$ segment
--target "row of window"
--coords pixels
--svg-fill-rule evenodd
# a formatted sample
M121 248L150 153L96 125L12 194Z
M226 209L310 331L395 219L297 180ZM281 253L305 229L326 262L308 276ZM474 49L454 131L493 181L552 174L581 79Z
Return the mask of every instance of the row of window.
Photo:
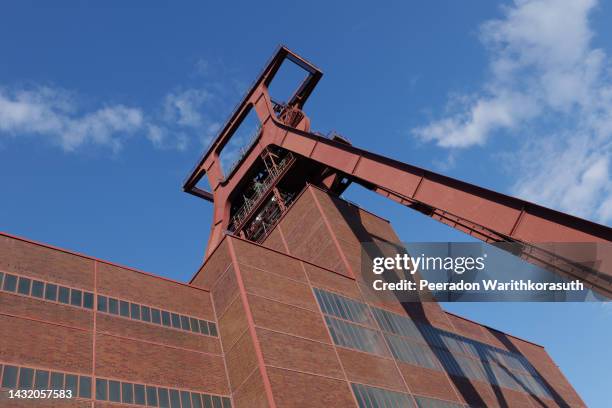
M78 397L90 399L91 395L92 384L91 377L52 371L22 367L11 365L0 365L1 382L2 388L8 389L31 390L70 390L73 397Z
M405 338L385 333L385 337L395 359L411 364L437 370L443 370L455 376L460 376L489 383L522 392L527 391L534 395L552 398L546 387L539 378L526 373L513 371L493 363L476 359L459 354L415 342Z
M403 336L413 338L423 343L436 346L442 349L453 350L484 360L491 360L503 364L512 369L536 374L535 370L524 356L494 347L423 323L419 323L409 318L381 309L372 307L372 312L377 322L384 331ZM365 304L352 299L319 289L315 289L315 294L324 313L357 323L375 327L369 316L368 310Z
M224 397L187 391L112 380L96 378L96 400L103 401L118 402L143 406L166 408L231 408L231 403L229 397Z
M466 354L478 359L494 361L503 364L512 369L535 374L535 370L529 362L524 356L494 347L445 330L439 329L427 324L418 323L407 317L403 316L378 308L372 308L374 316L381 328L385 331L406 337L410 337L427 344L433 345L442 349L451 350Z
M132 319L165 326L200 334L211 336L217 336L217 328L215 322L206 321L143 305L113 298L101 295L98 295L97 311L117 315Z
M218 336L217 328L215 323L139 304L104 296L98 295L97 311L121 316L136 320L152 323L209 336ZM0 272L0 288L5 291L46 300L88 309L94 309L94 294L90 292L16 275Z
M229 398L225 397L193 392L99 378L95 379L95 400L117 402L144 406L164 408L231 408L231 402ZM71 398L77 398L92 399L92 381L91 377L19 366L0 364L0 384L3 389L36 390L71 390Z
M4 291L11 292L46 300L89 309L93 309L94 298L93 293L74 288L70 288L25 277L0 272L0 286Z
M550 392L531 365L523 356L505 351L425 324L415 322L410 318L373 307L371 309L376 321L386 334L382 336L374 327L368 314L368 306L364 303L320 289L315 289L315 295L324 313L326 322L335 344L379 355L386 355L385 340L395 359L415 365L437 370L443 370L451 374L481 381L532 394L551 398ZM371 325L371 329L361 325Z
M455 403L431 398L414 396L414 399L408 394L360 384L352 383L351 386L357 401L360 408L415 408L414 400L418 408L466 408L465 405Z

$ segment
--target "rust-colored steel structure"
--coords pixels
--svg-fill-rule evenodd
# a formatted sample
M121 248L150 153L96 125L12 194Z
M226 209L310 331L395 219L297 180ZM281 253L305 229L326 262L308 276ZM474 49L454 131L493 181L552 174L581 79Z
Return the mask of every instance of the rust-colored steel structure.
M398 161L353 146L341 136L329 137L311 131L309 119L301 109L322 76L321 70L285 47L280 47L248 92L216 139L198 163L183 185L185 191L213 202L214 206L213 224L207 251L207 255L217 246L226 230L239 233L232 227L233 203L245 187L244 182L264 152L273 147L301 158L311 170L304 175L305 182L321 186L335 193L341 193L352 181L487 243L506 242L517 243L521 249L518 255L537 265L551 268L566 277L578 278L603 295L612 298L612 260L610 248L612 229L602 225ZM256 138L240 161L229 174L224 174L221 165L220 154L251 108L255 110L261 125ZM293 62L307 72L307 77L287 103L280 105L271 99L268 89L280 67L286 61ZM560 257L547 249L548 244L557 242L575 243L593 243L599 262L596 270L581 265L577 259ZM206 174L212 191L206 191L198 187L198 183Z

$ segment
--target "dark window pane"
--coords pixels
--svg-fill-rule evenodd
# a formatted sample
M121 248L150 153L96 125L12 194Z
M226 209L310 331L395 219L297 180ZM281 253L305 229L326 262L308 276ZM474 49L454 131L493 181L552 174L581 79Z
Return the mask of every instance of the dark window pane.
M47 283L45 289L45 299L55 301L57 300L57 285L53 284Z
M39 390L46 389L48 389L49 377L49 372L44 370L36 370L35 381L35 388Z
M107 380L101 379L96 379L96 398L97 400L106 401L107 399Z
M180 317L178 314L173 313L171 314L172 320L172 326L179 329L181 328Z
M31 280L27 278L21 277L19 278L18 289L18 293L26 295L29 295L30 292Z
M62 373L52 372L51 374L50 389L57 390L63 390L64 388L64 374Z
M31 389L33 385L33 382L34 370L30 368L27 368L21 367L19 373L19 383L18 388L21 389Z
M69 303L69 296L70 292L69 288L63 287L64 286L59 286L59 293L58 298L59 302L67 304Z
M91 378L86 376L80 376L79 381L79 397L84 398L91 398Z
M6 274L4 279L3 288L4 290L12 292L15 292L17 284L17 277L13 275L7 274Z
M145 399L145 386L140 384L134 384L134 402L139 405L144 405L146 404Z
M201 395L197 393L191 393L193 408L203 408L202 402Z
M209 330L209 332L211 336L217 336L217 331L216 324L212 322L208 322Z
M204 404L204 408L212 408L212 399L210 395L202 395Z
M156 407L158 406L157 401L157 391L156 387L154 387L146 386L147 401L147 405L150 406Z
M122 382L122 402L127 403L133 403L133 384L129 383Z
M151 310L152 314L152 322L157 324L161 324L161 314L159 310L157 309L153 309Z
M180 316L181 320L181 329L189 331L190 329L190 325L189 318L185 316Z
M93 305L94 301L93 302L94 296L93 298L93 293L89 292L84 292L83 297L83 307L90 309L93 309Z
M2 387L12 389L16 388L17 382L17 372L18 368L14 366L5 365L3 374L2 383Z
M97 297L97 302L98 302L97 306L97 310L101 312L107 312L108 310L108 301L107 297L99 295Z
M158 391L159 403L159 407L162 408L168 408L170 407L169 403L169 399L168 390L164 388L159 388Z
M108 307L109 313L114 314L118 314L118 303L117 299L111 298L109 298L108 301Z
M190 397L190 393L186 391L181 391L180 393L182 408L192 408Z
M140 305L132 303L131 304L131 318L136 320L140 320Z
M208 328L208 324L206 321L202 320L200 320L200 332L203 334L208 335L210 334Z
M213 403L213 408L222 408L221 398L218 396L214 396L212 397Z
M71 305L80 307L82 304L82 290L72 289L71 292Z
M119 305L120 307L120 315L125 317L129 317L129 302L124 301L120 301Z
M120 383L117 381L108 380L109 392L109 400L115 402L121 402L120 397Z
M38 298L43 298L44 286L44 282L34 280L32 283L32 288L31 295Z
M78 378L76 375L66 374L65 379L65 389L67 390L71 390L72 392L72 397L75 397L77 394L77 384Z
M199 327L198 320L194 318L190 318L190 324L192 333L193 332L199 332Z
M226 397L223 397L222 400L223 408L231 408L231 403L230 398Z
M179 392L176 390L172 389L169 391L170 395L170 403L171 408L181 408L180 405L180 399Z
M146 322L150 322L151 320L151 315L150 308L146 306L142 306L141 308L142 316L142 320Z
M168 326L170 326L171 325L170 320L170 316L169 312L165 311L162 311L162 321L163 325Z
M0 272L0 289L2 286L4 273L2 272Z

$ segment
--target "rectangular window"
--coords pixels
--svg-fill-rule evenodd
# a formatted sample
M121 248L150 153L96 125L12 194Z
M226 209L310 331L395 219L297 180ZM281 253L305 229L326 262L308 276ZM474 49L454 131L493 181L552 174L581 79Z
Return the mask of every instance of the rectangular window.
M57 301L57 285L53 284L47 283L45 289L45 299L53 301Z
M108 301L107 297L100 295L98 295L97 298L97 302L98 302L97 306L97 310L101 312L107 312L108 310Z
M172 313L171 312L172 322L172 327L180 329L181 327L180 317L178 314Z
M35 280L32 283L32 287L31 296L39 298L43 298L44 292L44 282Z
M123 301L121 299L119 303L120 315L125 317L129 317L129 302Z
M142 306L141 308L142 320L146 322L150 322L151 320L151 310L150 308L146 306Z
M25 295L29 295L30 293L31 280L27 278L23 277L19 277L18 289L18 293Z
M207 321L201 320L200 321L200 332L205 335L209 335L210 334Z
M314 290L316 298L324 313L357 323L368 325L372 325L367 306L364 303L356 301L352 299L319 289L315 288Z
M68 390L72 391L72 395L73 397L77 395L78 388L77 387L78 381L78 377L75 375L70 374L66 374L65 379L65 389Z
M180 394L181 400L181 404L182 408L192 408L190 396L190 393L186 391L181 391Z
M96 398L97 400L106 401L107 399L107 389L108 387L107 380L103 379L96 379Z
M27 368L21 367L19 371L19 381L18 388L21 389L32 389L33 385L34 370L31 368Z
M198 320L194 318L190 318L190 321L191 331L194 332L198 333L200 329L199 328Z
M133 403L133 384L124 382L122 382L122 402L125 403Z
M17 277L13 275L7 274L6 273L3 284L3 288L5 291L14 292L16 291L17 283Z
M93 309L94 298L93 293L89 292L84 292L83 295L83 307L87 308L88 309Z
M385 349L383 340L379 332L327 316L324 316L335 344L342 346L380 355L385 355Z
M2 388L15 389L17 385L17 376L18 368L14 366L4 365L3 375L2 382Z
M120 395L120 385L119 381L108 380L109 396L109 401L116 402L121 402Z
M79 379L79 397L88 399L91 398L91 378L86 376L80 376Z
M213 408L212 403L212 399L210 395L202 395L204 406L204 408Z
M82 291L77 289L72 289L71 292L71 305L81 307L82 303Z
M59 286L59 291L58 298L59 302L63 303L68 304L70 299L70 289L62 286Z
M224 397L222 398L223 408L231 408L231 403L230 398L226 397Z
M454 403L447 401L423 397L419 397L415 396L415 399L419 408L463 408L464 406L460 404Z
M51 375L50 385L50 389L59 390L63 390L64 388L64 374L62 373L52 372Z
M170 392L170 404L171 408L181 408L180 405L180 400L179 391L172 389L168 392Z
M164 388L158 388L158 392L159 406L161 408L170 408L170 404L169 399L168 390Z
M410 408L414 407L414 403L408 394L401 393L375 387L352 383L351 385L359 406L359 408L385 407ZM429 407L430 406L425 406L422 408Z
M203 408L201 396L200 394L194 393L192 391L191 396L193 407L194 408Z
M44 370L36 370L35 379L35 388L39 390L48 389L49 377L49 372Z
M164 326L171 326L170 316L169 312L165 311L163 311L161 312L162 318L162 322Z
M140 305L132 303L131 302L130 308L131 306L131 318L136 320L140 320Z
M140 384L134 384L134 402L139 405L146 405L145 396L145 386Z
M189 318L181 315L180 317L181 321L181 329L189 331L190 329L190 325Z
M146 386L147 405L150 406L157 407L158 405L157 392L157 388L156 387Z
M108 307L109 313L117 315L119 313L118 300L113 298L109 298L108 301Z
M0 289L2 286L4 274L3 272L0 272Z
M211 336L217 336L217 331L216 324L212 322L208 322L208 326L209 332Z
M213 406L213 408L222 408L222 404L221 399L219 396L212 396Z
M161 324L161 314L159 310L157 309L151 309L152 321L152 322L157 324Z

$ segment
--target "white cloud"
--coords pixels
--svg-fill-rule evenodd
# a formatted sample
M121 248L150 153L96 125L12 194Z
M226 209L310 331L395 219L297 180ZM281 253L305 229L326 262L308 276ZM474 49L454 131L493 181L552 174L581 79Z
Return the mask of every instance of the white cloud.
M591 44L593 33L589 24L589 16L597 4L595 0L515 0L513 6L504 9L504 18L487 22L481 26L481 39L487 48L490 60L490 79L484 83L480 92L462 98L465 102L446 117L412 130L417 137L446 148L465 148L476 145L485 145L490 138L503 133L521 134L538 132L537 140L520 138L521 147L513 157L519 181L513 186L513 192L525 198L585 217L595 218L604 222L612 220L612 85L610 60L603 50L593 48Z
M176 93L170 93L165 97L164 108L164 117L166 121L175 122L182 126L197 127L203 125L203 117L201 113L201 109L205 102L209 101L211 94L207 91L203 89L189 89L184 91Z
M0 132L14 136L26 134L47 137L68 151L72 151L87 143L109 146L115 150L120 148L124 139L129 135L141 128L143 121L143 115L140 109L119 105L107 106L88 113L79 113L72 98L64 91L47 87L35 89L10 92L0 90Z
M120 104L108 105L85 112L74 95L63 89L56 87L34 87L30 89L21 89L13 90L0 88L0 136L21 137L25 136L42 138L61 147L66 151L75 151L85 145L105 146L115 151L120 150L128 138L134 135L145 136L155 148L182 151L186 149L192 138L202 141L212 139L220 126L218 122L211 119L203 113L215 109L210 109L211 93L203 89L190 89L180 92L170 92L164 97L160 106L161 114L148 114L140 107L130 107Z

